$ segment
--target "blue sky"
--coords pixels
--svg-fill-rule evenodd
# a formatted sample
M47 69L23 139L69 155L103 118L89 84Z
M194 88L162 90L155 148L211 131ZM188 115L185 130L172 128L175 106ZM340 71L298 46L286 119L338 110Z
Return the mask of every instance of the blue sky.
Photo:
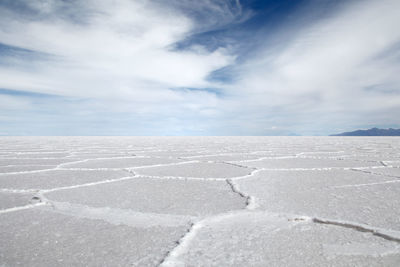
M90 0L86 1L36 0L2 0L0 4L0 135L325 135L362 128L381 127L400 127L400 27L400 2L396 0L364 1L316 0L312 1L208 0Z

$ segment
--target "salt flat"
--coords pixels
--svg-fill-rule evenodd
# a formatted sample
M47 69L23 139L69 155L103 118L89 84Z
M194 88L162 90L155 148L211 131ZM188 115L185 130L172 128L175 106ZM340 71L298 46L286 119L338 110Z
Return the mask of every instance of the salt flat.
M121 137L1 137L0 142L0 266L400 266L400 138L396 137Z

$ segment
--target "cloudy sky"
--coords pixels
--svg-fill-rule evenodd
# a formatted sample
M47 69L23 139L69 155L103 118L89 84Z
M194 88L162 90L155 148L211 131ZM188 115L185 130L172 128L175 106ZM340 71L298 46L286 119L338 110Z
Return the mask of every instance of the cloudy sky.
M0 135L324 135L361 128L380 127L400 127L400 1L396 0L317 0L313 1L237 0L32 0L0 0Z

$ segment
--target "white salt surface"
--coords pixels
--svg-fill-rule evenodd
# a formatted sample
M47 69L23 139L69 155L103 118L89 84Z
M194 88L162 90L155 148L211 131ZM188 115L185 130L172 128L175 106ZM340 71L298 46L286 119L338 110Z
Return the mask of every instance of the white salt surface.
M168 227L156 226L149 228L129 226L122 224L115 224L97 219L88 219L32 208L32 209L1 214L0 226L1 230L0 235L0 260L2 265L9 266L107 266L156 266L166 252L174 247L174 240L179 238L185 231L185 227Z
M29 204L33 196L32 194L17 194L9 192L1 192L0 190L0 210L2 210L19 206L23 206Z
M388 242L381 238L344 228L315 224L306 218L261 212L253 212L212 218L203 222L201 227L186 248L184 253L177 255L169 264L177 266L224 266L228 265L237 266L378 266L396 266L400 259L400 246L394 242Z
M172 158L163 158L139 157L131 156L129 157L123 157L119 158L115 157L95 159L88 159L74 163L67 163L62 165L62 167L67 168L80 168L95 169L114 168L112 169L119 168L124 168L144 166L163 164L176 163L181 162L181 160Z
M17 173L19 174L23 172L27 172L41 170L48 170L53 169L58 165L9 165L5 166L0 166L0 175L7 174Z
M151 176L162 177L175 177L198 178L229 178L246 175L250 174L253 169L245 166L239 166L233 165L229 163L209 162L195 162L193 163L182 164L178 165L162 166L155 168L144 168L136 170L138 174Z
M272 212L284 212L314 216L320 216L334 219L363 222L372 225L400 231L400 206L400 179L350 170L338 170L309 170L295 171L291 170L281 171L261 171L251 178L238 181L241 189L256 198L260 209Z
M51 169L35 172L28 172L16 173L0 175L0 183L4 188L15 189L23 189L32 190L49 189L76 185L88 183L99 182L106 180L111 180L134 175L124 170L87 170Z
M0 266L294 266L400 266L400 181L399 162L400 138L304 137L44 137L0 137Z
M363 172L370 173L380 175L387 177L399 178L400 180L400 168L398 167L390 167L386 168L368 169L367 170L363 169L359 170Z
M221 213L221 212L245 208L246 204L246 200L232 191L225 181L215 181L211 183L207 181L194 180L161 179L143 178L133 178L135 179L126 180L115 183L107 183L84 187L56 191L45 194L47 198L55 201L82 204L94 207L106 207L124 209L129 209L142 212L147 212L163 214L175 214L201 216Z

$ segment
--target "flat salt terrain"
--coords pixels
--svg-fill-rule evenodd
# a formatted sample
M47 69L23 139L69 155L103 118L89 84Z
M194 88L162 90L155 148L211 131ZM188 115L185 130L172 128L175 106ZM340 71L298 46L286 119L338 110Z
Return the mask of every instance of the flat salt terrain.
M0 210L21 206L23 206L29 204L32 198L32 194L16 194L8 192L0 192Z
M102 137L1 137L0 142L0 266L400 266L400 138L394 137Z
M50 169L37 172L33 171L34 172L9 173L0 174L0 183L4 188L13 189L37 190L52 189L92 183L101 182L118 179L125 177L131 177L134 175L127 171L119 170L79 170L57 169Z

